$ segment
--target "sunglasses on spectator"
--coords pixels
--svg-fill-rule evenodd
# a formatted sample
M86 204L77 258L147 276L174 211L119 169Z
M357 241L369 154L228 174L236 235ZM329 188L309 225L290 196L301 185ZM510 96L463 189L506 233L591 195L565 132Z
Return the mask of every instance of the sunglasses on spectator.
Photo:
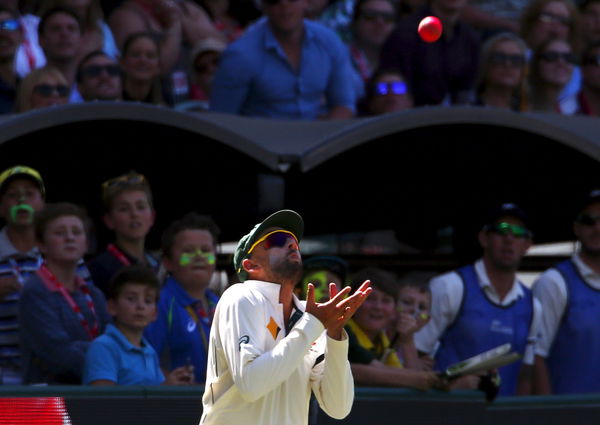
M266 4L272 6L273 6L284 0L262 0L264 4ZM295 2L298 0L286 0L289 2Z
M508 65L516 67L522 67L525 63L525 56L518 54L509 54L498 52L492 52L489 59L491 65Z
M407 86L405 82L399 81L394 81L392 82L382 82L375 84L374 90L374 94L378 96L383 96L389 94L402 95L407 93Z
M544 61L554 63L560 60L564 60L563 61L573 65L577 63L577 57L572 53L561 52L551 51L547 51L549 52L542 53L538 56Z
M69 94L69 88L67 85L59 84L55 85L45 84L40 84L33 87L33 92L43 97L50 97L57 93L61 97L67 97Z
M115 77L121 75L121 68L117 65L90 65L83 68L82 72L85 76L94 78L100 76L104 72L111 77Z
M20 29L20 24L18 20L14 19L10 19L8 20L0 21L0 31L8 31L12 32L16 31Z
M102 183L102 190L105 191L110 188L115 186L132 185L143 185L148 183L144 175L136 173L127 174L110 179Z
M541 12L538 18L540 22L547 23L557 23L565 26L569 26L571 22L570 18L557 15L547 12Z
M597 56L590 56L586 57L584 61L584 65L591 65L600 66L600 55L595 55Z
M291 237L298 245L297 237L291 232L284 230L276 230L266 234L255 242L252 245L246 254L251 254L258 244L264 242L265 249L270 249L274 247L284 247L288 242Z
M529 238L531 235L531 233L526 227L508 223L506 222L501 222L494 225L487 226L487 231L495 233L501 235L506 235L511 234L515 237L520 238Z
M586 214L584 213L577 216L576 221L577 222L583 225L588 226L594 226L599 220L600 222L600 215L596 215Z
M387 12L374 10L370 9L365 9L360 11L360 16L367 21L371 22L376 21L378 17L386 23L395 23L396 19L395 15L391 12Z

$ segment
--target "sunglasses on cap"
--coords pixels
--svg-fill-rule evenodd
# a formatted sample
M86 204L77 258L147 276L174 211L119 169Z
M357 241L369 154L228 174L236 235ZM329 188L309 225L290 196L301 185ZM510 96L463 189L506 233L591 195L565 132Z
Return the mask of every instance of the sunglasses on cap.
M599 220L600 222L600 215L594 215L583 213L577 216L575 221L580 224L587 226L594 226Z
M69 94L69 88L67 85L59 84L55 85L45 84L40 84L33 87L33 92L43 97L52 97L55 93L59 95L59 97L67 97Z
M360 11L360 17L367 21L371 22L375 21L379 18L386 23L394 23L396 20L394 13L390 12L379 11L370 9L365 9Z
M525 63L525 56L518 54L509 54L498 52L492 52L489 58L490 64L495 65L508 65L518 67L522 67Z
M12 32L16 31L20 29L20 24L18 20L14 19L7 19L9 20L0 21L0 31L8 31Z
M250 248L247 252L248 255L251 254L258 244L264 242L264 246L266 250L276 247L284 247L287 243L291 236L298 245L298 239L292 232L284 230L277 230L270 232L265 235L252 244Z
M562 60L565 62L574 65L578 62L577 61L576 56L572 53L552 51L548 51L539 55L540 59L545 60L543 61L554 63L560 61L558 60Z
M515 237L522 238L527 238L531 237L531 233L526 227L505 222L501 222L494 225L487 226L487 231L495 233L501 235L506 235L511 234Z
M389 94L402 95L407 93L407 86L405 82L399 81L394 81L392 82L382 82L375 84L374 89L374 94L379 96L383 96Z
M140 185L147 184L147 180L142 174L134 173L128 174L109 179L102 184L102 190L105 191L110 188L115 186L130 185L136 185L136 184Z
M92 77L92 78L100 76L104 72L111 77L115 77L121 75L121 68L117 65L112 64L110 65L90 65L83 68L82 74L88 77Z

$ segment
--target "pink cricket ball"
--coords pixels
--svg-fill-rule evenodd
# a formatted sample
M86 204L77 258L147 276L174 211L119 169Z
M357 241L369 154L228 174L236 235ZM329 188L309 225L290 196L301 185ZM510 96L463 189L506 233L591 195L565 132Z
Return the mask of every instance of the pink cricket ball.
M420 21L418 28L418 33L423 41L430 43L437 41L440 37L442 33L442 26L441 22L438 17L432 16L427 16Z

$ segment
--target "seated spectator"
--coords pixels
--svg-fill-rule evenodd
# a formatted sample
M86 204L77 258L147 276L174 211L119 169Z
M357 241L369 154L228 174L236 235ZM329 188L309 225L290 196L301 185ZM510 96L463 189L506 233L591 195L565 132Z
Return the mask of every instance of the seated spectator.
M55 8L66 8L71 10L76 13L82 26L82 32L81 41L77 55L77 63L93 51L102 51L108 56L115 59L119 53L111 30L105 21L99 0L44 0L37 15L43 16L48 11Z
M218 66L221 53L226 49L226 44L220 40L212 38L208 38L199 41L193 49L190 57L192 66L191 79L192 83L190 91L191 93L190 97L192 100L203 101L206 105L207 110L209 106L209 100L212 89L213 80Z
M578 113L590 116L600 116L600 39L589 45L584 51L582 56L583 60L582 65L583 83L582 88L577 97L578 105Z
M83 58L78 67L76 80L78 86L78 90L84 101L93 101L97 100L106 101L114 101L122 99L122 74L119 64L114 60L101 51L94 51Z
M397 356L395 348L388 339L385 331L388 326L401 325L400 330L406 338L415 329L407 329L402 322L394 323L398 292L395 276L383 270L374 268L367 268L358 272L352 279L351 287L355 288L360 280L370 279L373 291L346 326L349 337L349 348L348 355L356 385L406 387L426 390L442 384L434 372L404 368Z
M527 109L527 52L527 48L523 40L511 33L500 33L488 39L482 48L478 80L476 87L475 105L487 106L522 111Z
M23 383L80 384L85 355L91 341L103 332L110 319L102 292L93 285L86 283L77 273L78 264L82 258L87 248L84 222L86 218L82 210L73 204L61 203L48 206L35 217L35 235L45 260L40 269L25 282L19 304L20 329L23 357Z
M501 396L530 394L534 357L534 345L540 328L541 304L533 298L531 291L517 279L517 271L525 254L532 244L532 234L529 225L529 219L524 211L514 204L505 203L491 211L478 235L479 242L483 250L483 257L474 263L444 274L431 280L432 303L431 320L414 336L417 349L435 359L434 370L444 370L451 365L506 343L510 343L513 351L520 353L523 359L498 369L501 380L499 392ZM480 383L468 376L460 379L467 387L476 388Z
M191 363L194 367L195 382L205 383L208 348L208 338L218 298L208 287L215 270L216 260L216 252L219 230L211 217L190 213L181 219L174 222L165 230L162 241L163 263L169 276L161 291L157 319L146 328L145 336L159 354L164 369L171 370Z
M206 12L192 1L188 0L175 1L165 0L126 0L113 11L109 18L109 24L117 42L117 46L123 51L127 40L134 34L144 32L152 34L155 40L159 40L160 73L165 76L171 73L182 56L182 45L192 46L201 39L210 36L220 36L212 24Z
M157 304L160 287L159 281L153 272L145 267L133 265L123 268L116 274L109 287L107 304L109 313L112 315L114 324L108 324L105 333L92 341L86 354L83 375L83 384L96 386L117 385L185 385L193 382L193 373L192 366L183 366L174 370L165 377L160 369L158 356L153 348L143 336L145 327L156 318Z
M340 257L332 256L315 256L303 261L303 276L295 290L296 295L301 299L305 299L309 283L312 283L315 289L315 300L318 302L324 302L328 300L329 296L329 283L335 283L339 291L346 286L346 280L349 266L347 262Z
M377 68L379 63L379 58L383 44L394 28L396 20L396 14L395 3L390 0L359 0L354 9L354 14L352 24L352 41L350 44L350 50L355 70L359 74L363 84L359 95L361 98L364 94L364 86Z
M364 103L366 108L365 115L377 115L405 110L412 108L413 104L412 96L407 83L399 70L389 69L380 69L372 78L367 87L367 96Z
M380 68L398 68L406 78L412 90L415 106L462 104L467 102L474 84L479 60L480 36L475 30L459 19L467 1L431 0L426 7L400 21L383 46L380 61ZM427 43L420 38L417 29L420 22L425 16L435 15L442 21L443 31L441 38L433 43Z
M22 80L18 89L16 102L17 112L24 112L56 105L63 105L68 103L70 89L69 84L65 77L57 68L50 66L46 66L33 71Z
M555 39L544 43L533 53L533 57L531 63L530 83L531 89L531 108L533 111L548 112L555 112L563 114L572 114L576 112L576 99L572 97L559 101L559 95L569 81L574 67L577 62L577 58L568 42L559 39Z
M165 102L163 97L160 76L160 60L159 45L153 36L148 33L137 33L131 35L124 44L122 51L121 66L123 70L123 100L155 104L164 104Z
M23 37L20 22L16 13L4 8L0 7L0 114L5 114L14 112L17 89L20 78L15 70L15 62L17 50L21 43Z
M82 40L82 27L78 17L72 10L64 8L56 8L47 11L41 18L38 28L39 42L44 52L47 61L47 65L57 68L65 77L70 89L69 103L77 103L82 101L81 97L78 93L75 80L78 62L79 58L77 53L80 51Z
M95 284L107 295L108 283L120 269L131 264L140 264L148 267L158 273L159 263L155 258L145 250L145 240L154 223L155 215L151 190L149 184L143 175L132 172L107 180L102 186L102 197L104 212L103 221L107 228L114 232L114 242L109 244L106 251L93 259L89 264L89 269Z
M239 39L225 50L215 77L211 99L211 110L254 117L289 119L336 119L353 117L355 98L352 80L352 72L348 51L335 34L328 29L303 17L305 1L270 0L264 2L263 7L266 18L259 21Z
M538 50L543 42L557 38L568 42L577 56L580 52L583 40L581 30L580 17L577 9L571 0L532 0L523 12L520 23L521 35L531 51ZM574 96L581 88L581 72L579 67L575 67L569 82L565 86L560 94L560 100Z
M600 0L584 0L580 2L580 9L584 42L587 44L593 43L600 40Z

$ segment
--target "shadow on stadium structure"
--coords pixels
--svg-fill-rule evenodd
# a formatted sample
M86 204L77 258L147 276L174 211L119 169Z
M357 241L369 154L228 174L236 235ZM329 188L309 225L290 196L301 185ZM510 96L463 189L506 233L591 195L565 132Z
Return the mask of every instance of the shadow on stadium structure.
M151 183L158 213L157 223L149 241L152 248L158 246L159 232L172 220L191 210L212 215L223 229L223 240L236 240L270 211L284 207L296 209L304 216L308 235L349 233L391 228L399 241L427 255L440 247L440 234L451 228L455 251L465 262L477 254L475 234L487 209L501 201L517 202L532 215L537 242L569 240L575 201L588 190L600 186L600 119L524 113L478 108L423 108L379 117L331 122L296 122L253 119L213 113L193 114L140 104L95 103L51 108L5 118L0 123L0 169L19 163L38 168L47 183L48 201L74 201L86 206L98 224L100 213L100 185L106 179L133 169L146 175Z

